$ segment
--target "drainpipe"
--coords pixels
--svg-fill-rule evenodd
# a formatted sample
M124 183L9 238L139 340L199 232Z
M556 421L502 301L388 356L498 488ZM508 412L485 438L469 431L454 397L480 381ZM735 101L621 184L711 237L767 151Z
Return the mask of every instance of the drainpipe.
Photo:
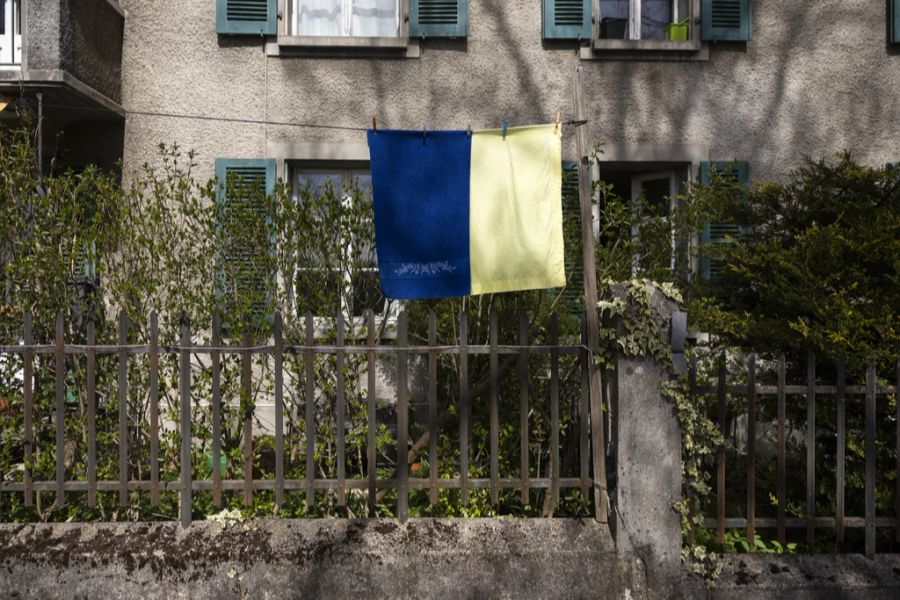
M42 183L43 175L43 97L42 93L37 93L38 111L37 136L37 165L39 182Z

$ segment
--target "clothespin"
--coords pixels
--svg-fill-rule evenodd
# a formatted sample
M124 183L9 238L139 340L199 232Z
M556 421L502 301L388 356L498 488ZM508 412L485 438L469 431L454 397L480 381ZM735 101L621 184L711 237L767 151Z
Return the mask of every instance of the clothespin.
M509 125L509 120L505 117L502 122L502 137L505 142L508 133Z
M372 127L373 133L377 133L377 124L376 115L373 115L372 118Z
M557 110L556 117L556 131L557 135L560 132L561 128L561 113Z
M468 137L472 137L473 133L473 131L471 127L471 125L467 125L467 133Z
M422 130L423 140L425 139L427 134L426 129L426 124L424 121L422 125Z

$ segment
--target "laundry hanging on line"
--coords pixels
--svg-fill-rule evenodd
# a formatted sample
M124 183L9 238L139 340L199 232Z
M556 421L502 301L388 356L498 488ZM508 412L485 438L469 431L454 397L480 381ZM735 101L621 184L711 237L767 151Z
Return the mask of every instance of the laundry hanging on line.
M387 130L368 131L374 202L376 248L381 284L385 297L401 299L432 298L560 287L565 285L561 195L561 138L558 126L551 124L472 132L460 131Z

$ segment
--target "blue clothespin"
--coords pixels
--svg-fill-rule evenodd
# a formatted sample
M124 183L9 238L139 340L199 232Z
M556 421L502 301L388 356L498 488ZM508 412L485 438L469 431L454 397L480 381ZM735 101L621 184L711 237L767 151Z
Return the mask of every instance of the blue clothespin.
M504 142L507 136L509 125L509 120L505 117L502 122L502 137Z

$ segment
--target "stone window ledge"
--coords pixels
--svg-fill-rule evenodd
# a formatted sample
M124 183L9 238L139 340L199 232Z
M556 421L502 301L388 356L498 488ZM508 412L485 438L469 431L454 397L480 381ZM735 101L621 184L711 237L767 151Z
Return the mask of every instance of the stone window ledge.
M682 41L644 40L594 39L590 45L581 47L580 56L581 60L626 61L709 61L709 45L696 40Z
M289 36L279 35L276 42L266 44L266 52L268 56L355 57L420 58L420 40L404 37L373 37Z

